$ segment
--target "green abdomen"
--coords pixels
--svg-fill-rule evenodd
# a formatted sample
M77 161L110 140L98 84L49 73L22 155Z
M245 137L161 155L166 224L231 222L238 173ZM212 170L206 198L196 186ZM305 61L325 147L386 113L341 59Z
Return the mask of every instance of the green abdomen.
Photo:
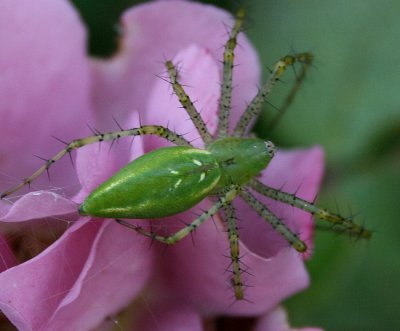
M221 175L218 163L210 152L188 147L168 147L152 151L131 162L110 178L89 195L79 209L81 214L107 218L158 218L173 215L189 209L205 198L218 182Z

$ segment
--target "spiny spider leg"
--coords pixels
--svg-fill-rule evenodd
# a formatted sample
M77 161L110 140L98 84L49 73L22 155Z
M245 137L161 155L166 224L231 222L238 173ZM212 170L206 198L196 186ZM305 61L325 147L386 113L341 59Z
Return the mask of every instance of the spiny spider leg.
M200 114L195 107L192 101L185 91L182 85L178 81L178 73L172 61L168 60L166 63L166 65L171 84L175 93L177 96L182 106L186 111L201 137L206 145L212 141L212 137L208 130L208 129Z
M368 239L372 236L370 231L357 224L353 223L351 218L345 218L338 214L333 213L321 208L310 202L300 198L292 194L287 193L280 190L269 187L254 179L248 183L250 187L259 193L274 200L282 202L303 210L311 214L316 216L320 219L329 222L334 225L340 226L343 230L345 232L352 236Z
M243 9L238 11L234 25L230 33L229 39L225 45L225 48L223 56L223 79L221 89L221 93L219 107L219 115L217 133L219 138L226 137L229 133L229 122L231 106L232 85L232 81L234 62L234 50L236 46L237 42L237 37L242 27L245 13Z
M271 121L268 127L268 132L272 131L272 129L276 127L278 123L286 112L293 102L296 95L306 76L308 70L312 64L313 58L311 54L307 53L302 53L310 58L306 58L299 61L302 65L301 70L298 76L296 76L296 80L289 93L285 99L281 107L279 107L279 110Z
M297 235L292 232L280 219L271 212L267 206L266 206L255 197L247 190L243 188L239 194L242 199L248 204L264 219L280 234L288 241L291 246L299 252L303 253L307 250L307 246L303 241L299 239Z
M237 223L237 219L233 205L231 203L224 205L225 216L228 227L228 238L230 246L230 253L232 264L232 270L233 276L231 282L233 286L235 294L236 299L240 300L244 298L243 285L242 278L241 280L242 269L240 266L239 233Z
M239 137L246 135L246 133L252 120L258 117L262 109L262 107L273 87L286 70L288 66L293 66L296 62L300 62L304 64L304 68L308 68L312 62L313 58L312 54L308 53L299 53L301 54L287 55L279 60L275 65L267 81L250 103L241 117L234 130L234 136ZM292 99L301 82L297 80L295 86L294 91L290 92L293 94Z
M29 184L47 170L57 161L67 154L76 149L78 149L84 146L99 142L116 140L123 137L147 135L155 135L165 139L179 146L192 146L190 142L185 139L180 135L163 126L150 125L129 129L106 133L101 133L91 136L71 141L67 146L52 157L43 165L30 176L26 178L19 184L0 194L0 200L15 192L25 186Z
M201 215L188 225L180 230L168 236L164 236L158 235L156 233L144 230L141 226L137 226L123 220L117 219L115 221L122 225L134 230L140 234L148 237L152 239L169 245L173 245L180 241L197 228L205 221L210 218L214 215L222 208L227 204L231 202L237 195L240 188L236 185L232 185L228 189L223 196L219 197L219 198L210 209L201 214Z

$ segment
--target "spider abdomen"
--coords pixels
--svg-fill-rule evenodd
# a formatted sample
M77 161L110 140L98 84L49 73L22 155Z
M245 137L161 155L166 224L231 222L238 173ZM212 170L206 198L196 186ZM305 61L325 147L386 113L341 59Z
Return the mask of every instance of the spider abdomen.
M189 209L208 196L217 184L221 176L220 166L210 151L181 146L179 147L167 147L158 149L148 153L131 162L97 188L88 196L79 209L80 214L109 218L155 218L173 215Z

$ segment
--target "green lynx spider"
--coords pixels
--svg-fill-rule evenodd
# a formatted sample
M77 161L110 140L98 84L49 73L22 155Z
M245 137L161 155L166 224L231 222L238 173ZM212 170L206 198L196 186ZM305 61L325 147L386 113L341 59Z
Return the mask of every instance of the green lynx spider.
M257 118L272 88L288 67L296 63L302 64L302 69L288 98L291 101L313 59L312 54L304 53L285 56L277 62L271 71L268 79L245 110L232 132L228 125L231 106L232 78L234 63L234 51L244 18L244 11L239 11L225 47L223 57L223 77L219 108L218 127L216 137L211 135L205 123L182 86L178 81L178 73L172 61L167 61L166 66L170 83L181 104L194 124L205 145L205 150L195 148L182 136L163 126L147 125L125 130L98 134L84 138L74 140L18 185L2 193L0 197L2 199L29 184L65 155L78 148L102 141L111 141L130 136L156 135L178 146L161 148L148 153L133 161L93 191L79 208L80 214L114 219L119 223L155 240L169 245L173 245L188 235L205 221L223 209L226 221L232 269L231 283L237 300L244 299L244 289L239 250L239 234L235 212L232 202L238 196L249 205L299 252L307 251L306 244L250 192L255 191L264 196L298 208L334 225L334 229L362 238L369 238L372 233L353 222L351 217L346 218L321 208L310 202L296 196L265 185L255 178L268 164L274 155L274 145L257 138L246 137L246 133L253 120ZM170 216L189 209L208 196L213 196L216 200L211 208L204 212L191 223L175 233L165 236L149 231L120 219L155 218ZM151 191L145 192L151 186Z

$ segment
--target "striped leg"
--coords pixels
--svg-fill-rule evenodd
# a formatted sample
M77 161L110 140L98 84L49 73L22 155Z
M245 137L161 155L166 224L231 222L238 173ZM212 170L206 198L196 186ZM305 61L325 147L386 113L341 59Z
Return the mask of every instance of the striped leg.
M241 198L248 204L265 220L272 225L272 227L288 241L291 246L299 252L303 253L307 250L307 246L303 241L299 239L297 235L292 232L289 228L262 203L247 190L243 188L240 193Z
M166 65L172 87L180 102L182 106L186 111L201 137L206 145L212 141L212 137L208 130L208 129L200 114L195 107L192 101L185 91L182 85L178 81L178 73L172 61L167 61Z
M245 135L252 120L258 117L265 102L273 87L289 66L293 66L297 62L303 63L306 70L312 62L313 56L309 53L301 53L294 55L288 55L280 59L275 65L267 81L250 103L241 117L234 130L234 135L238 137ZM305 75L305 70L299 77L295 86L289 96L291 96L290 102L293 100L294 96L298 89L301 82L305 78L300 76ZM288 107L290 103L286 105L284 103L284 107Z
M223 77L221 89L221 95L220 100L219 109L218 130L217 128L218 137L226 137L229 133L229 121L231 105L232 85L232 81L234 62L234 50L236 46L237 42L237 37L242 27L244 18L244 10L239 10L236 16L236 19L233 27L230 33L229 39L225 45L225 48L223 56Z
M298 62L302 64L300 73L296 76L296 80L289 93L285 99L283 104L279 107L279 111L271 121L268 127L268 132L272 131L277 125L293 102L297 93L305 78L308 70L312 64L313 58L312 54L307 53L303 53L303 58L300 53Z
M232 266L232 276L231 283L234 289L236 299L240 300L244 298L243 284L241 274L242 276L242 269L240 265L239 237L239 233L237 223L237 219L235 213L234 207L230 203L224 206L225 216L228 228L228 238L230 246L230 254Z
M321 208L310 202L295 196L294 194L290 194L267 186L256 180L252 180L249 184L250 187L261 194L274 200L282 202L303 210L311 214L316 216L320 219L329 222L334 225L340 227L341 230L351 236L368 239L372 236L371 231L368 230L359 225L354 223L351 218L346 218L338 214L336 214Z
M162 236L155 233L151 231L144 230L141 226L137 226L126 221L118 219L115 220L120 224L134 230L139 233L152 239L163 243L169 245L173 245L180 241L197 228L205 221L214 215L222 208L233 200L237 196L239 189L239 187L233 184L217 201L211 208L203 213L197 218L192 222L180 230L168 236Z
M23 187L30 184L44 172L48 170L53 164L67 154L69 154L74 150L78 149L87 145L104 141L113 141L125 137L129 137L145 135L155 135L167 140L177 145L184 146L191 146L190 142L189 142L180 135L162 126L148 125L150 126L143 126L135 128L106 133L99 133L95 135L79 139L76 139L66 145L65 148L49 159L37 170L30 176L26 178L19 184L1 193L0 199L2 199L17 191Z

